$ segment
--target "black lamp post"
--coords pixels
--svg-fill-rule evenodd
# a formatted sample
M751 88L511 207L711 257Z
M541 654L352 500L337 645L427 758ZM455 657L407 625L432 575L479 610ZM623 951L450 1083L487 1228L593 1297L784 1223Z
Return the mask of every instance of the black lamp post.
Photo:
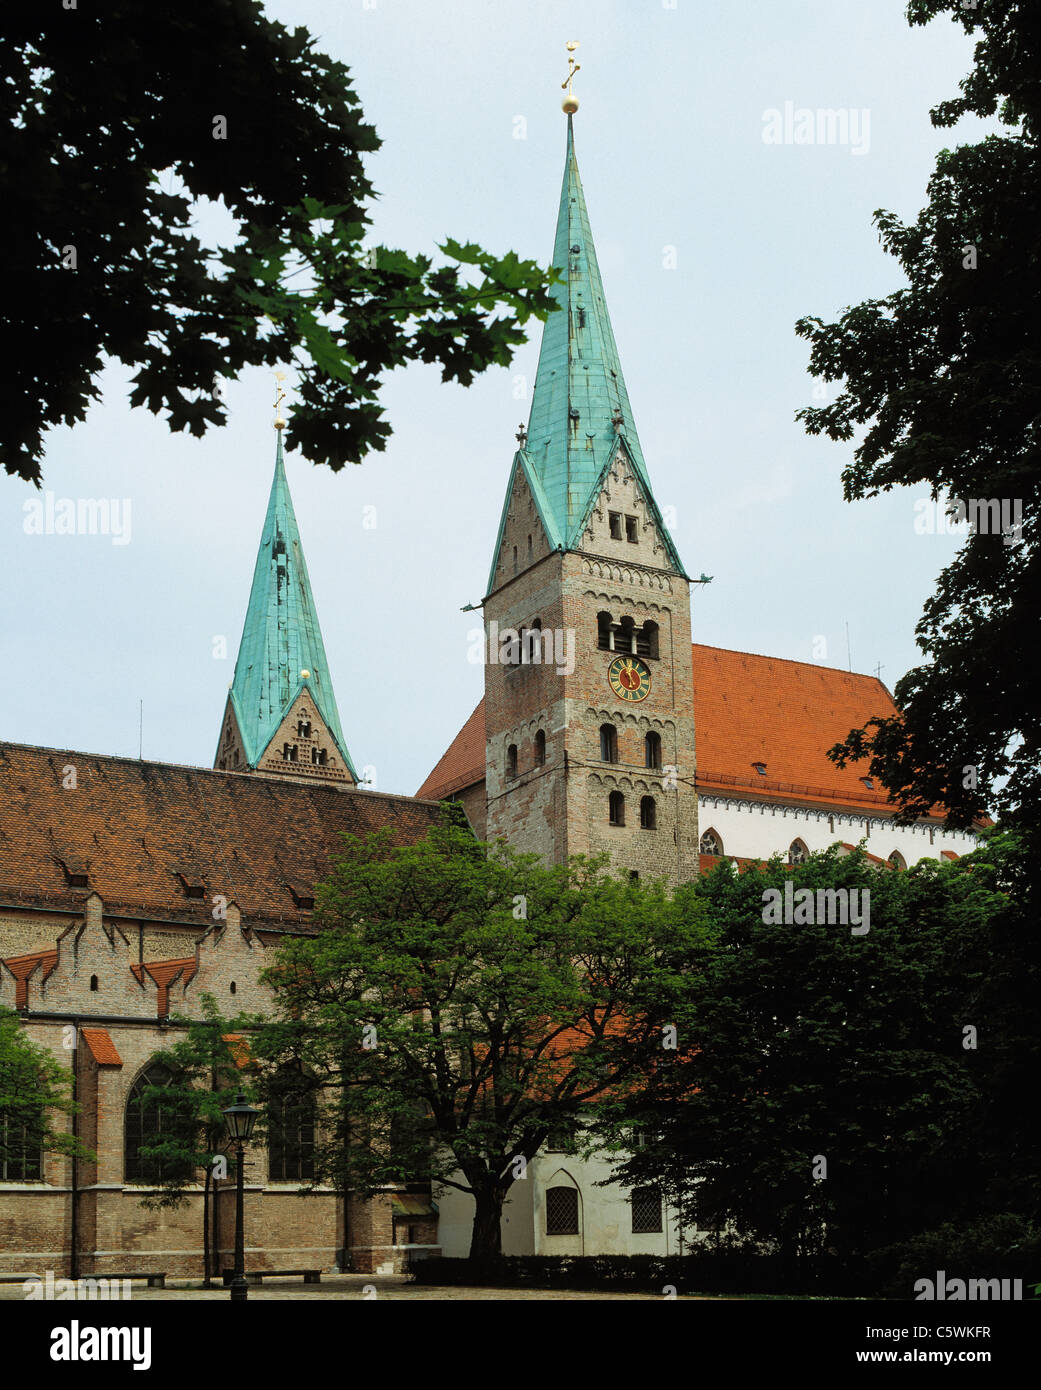
M244 1196L244 1168L243 1155L244 1145L250 1138L259 1112L247 1104L244 1093L239 1092L236 1097L236 1103L223 1110L229 1137L237 1146L236 1226L235 1239L235 1262L230 1294L231 1301L246 1301L248 1297L248 1286L245 1279L244 1260L243 1208Z

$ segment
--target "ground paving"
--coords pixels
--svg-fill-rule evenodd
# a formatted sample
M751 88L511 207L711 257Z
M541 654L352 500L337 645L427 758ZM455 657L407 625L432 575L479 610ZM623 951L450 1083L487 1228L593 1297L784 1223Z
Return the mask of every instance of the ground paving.
M532 1289L504 1289L484 1287L436 1287L414 1284L405 1276L323 1275L321 1285L304 1285L300 1279L275 1280L249 1289L249 1301L361 1300L365 1299L411 1301L600 1301L663 1301L662 1295L651 1293ZM166 1289L150 1289L139 1283L132 1284L132 1302L213 1300L228 1301L230 1292L222 1287L203 1289L200 1281L170 1280ZM0 1301L22 1301L26 1296L21 1285L0 1285Z

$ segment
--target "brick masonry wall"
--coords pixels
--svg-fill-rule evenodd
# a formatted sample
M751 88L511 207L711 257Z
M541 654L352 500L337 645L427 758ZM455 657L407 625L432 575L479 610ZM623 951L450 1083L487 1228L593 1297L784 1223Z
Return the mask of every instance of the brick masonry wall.
M179 1209L153 1213L140 1205L145 1188L124 1181L124 1119L129 1092L155 1052L177 1040L178 1029L159 1017L160 991L148 974L139 982L130 967L139 961L140 945L136 931L105 920L102 899L91 893L82 918L37 947L57 949L57 964L45 982L39 966L29 981L29 1011L22 1016L28 1034L70 1072L75 1064L80 1107L76 1131L98 1159L77 1164L79 1273L104 1274L151 1267L173 1274L201 1276L203 1265L203 1198L200 1184ZM343 1243L343 1200L331 1191L303 1196L295 1184L268 1181L266 1151L256 1148L247 1160L245 1210L247 1268L333 1268ZM193 957L197 967L191 979L179 978L169 986L167 1013L201 1017L201 994L213 994L224 1013L270 1008L270 995L258 976L271 957L254 934L243 930L235 903L228 904L226 923L217 923L200 938L192 930L163 932L164 958ZM47 1271L71 1273L72 1162L62 1156L46 1155L42 1183L0 1182L0 1272ZM363 1245L382 1248L367 1256L372 1270L393 1260L393 1228L389 1196L373 1204ZM118 1054L119 1064L98 1064L72 1021L106 1030ZM231 1262L234 1233L234 1191L229 1181L220 1191L222 1261ZM10 971L0 966L0 1002L14 1008L16 982ZM12 954L0 924L0 957ZM57 1126L72 1129L71 1117L57 1116ZM52 931L65 920L47 916ZM61 1015L55 1020L38 1017L42 1011Z
M540 661L513 667L489 659L485 679L487 834L559 862L571 854L609 852L614 869L683 882L698 873L698 817L693 785L695 760L689 585L671 566L662 539L640 493L640 486L623 459L609 475L583 538L583 552L534 552L530 565L524 560L535 507L522 476L515 483L496 574L497 588L485 602L486 631L525 630L538 618L544 631L573 634L573 672L555 644L551 662L543 641ZM651 675L651 693L640 703L620 702L606 676L615 653L599 650L597 616L600 612L658 625L658 658L644 658ZM666 788L662 773L645 767L644 736L653 730L661 737L662 763L676 768L676 786ZM618 763L600 761L600 725L613 723L618 733ZM637 517L635 541L611 536L611 512ZM625 795L625 825L610 825L607 800L614 789ZM655 828L641 828L640 801L645 795L655 799ZM541 729L546 738L546 765L535 765L535 735ZM507 776L509 746L517 747L517 776ZM517 571L512 570L514 545L517 549Z

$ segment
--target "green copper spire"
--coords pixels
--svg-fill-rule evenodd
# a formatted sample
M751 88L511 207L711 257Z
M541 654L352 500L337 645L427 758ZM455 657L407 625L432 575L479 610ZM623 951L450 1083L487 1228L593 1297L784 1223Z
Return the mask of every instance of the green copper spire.
M284 470L281 429L278 433L275 470L230 696L250 767L256 767L293 702L306 685L352 777L358 781L344 739L299 532Z
M623 443L663 538L671 562L681 573L685 572L653 498L610 321L574 148L573 117L568 113L566 158L552 262L567 278L551 290L561 310L550 314L545 323L526 439L518 453L552 545L565 550L577 548L602 477Z

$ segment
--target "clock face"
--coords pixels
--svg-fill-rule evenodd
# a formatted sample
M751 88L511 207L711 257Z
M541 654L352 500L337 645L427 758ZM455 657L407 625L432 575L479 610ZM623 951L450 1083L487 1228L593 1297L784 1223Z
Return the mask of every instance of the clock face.
M646 698L651 688L651 673L643 662L633 657L619 656L612 661L608 669L608 681L613 691L619 698L629 702L639 702Z

